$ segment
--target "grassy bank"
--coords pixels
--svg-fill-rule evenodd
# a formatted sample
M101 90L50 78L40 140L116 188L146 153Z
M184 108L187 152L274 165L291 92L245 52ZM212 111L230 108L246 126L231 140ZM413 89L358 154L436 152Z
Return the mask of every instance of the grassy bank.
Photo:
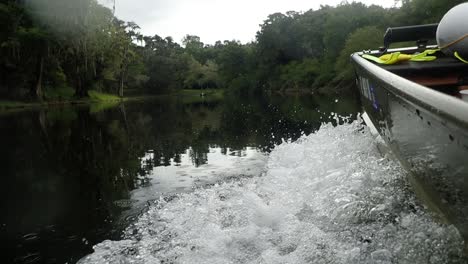
M126 98L121 98L112 94L108 94L90 90L88 93L89 97L80 99L74 99L70 96L61 96L53 97L49 100L43 101L18 101L0 100L0 111L12 110L13 109L30 108L43 107L57 105L79 104L98 103L102 103L111 104L109 103L117 104L122 101L126 100Z
M73 99L72 94L66 94L62 93L52 96L49 95L50 100L42 101L16 101L0 100L0 112L10 111L22 109L26 109L52 106L63 105L90 104L92 112L95 112L114 107L124 101L130 101L143 100L155 98L161 98L167 96L176 96L181 98L186 103L191 103L215 101L221 100L223 97L223 90L215 89L206 89L202 90L181 90L174 94L158 95L141 95L121 98L115 95L99 92L91 89L88 93L89 98Z
M125 99L126 98L121 98L115 95L111 94L103 93L92 90L91 89L88 93L89 97L89 100L94 102L113 101L121 101Z

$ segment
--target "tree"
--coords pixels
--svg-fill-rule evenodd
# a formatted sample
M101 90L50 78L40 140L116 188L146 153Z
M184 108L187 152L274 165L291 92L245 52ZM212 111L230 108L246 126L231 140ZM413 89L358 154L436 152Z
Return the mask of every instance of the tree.
M354 77L352 66L350 63L350 55L354 52L373 49L374 50L379 48L382 44L383 39L384 31L374 26L369 26L360 28L350 34L346 41L345 46L341 51L335 65L335 71L339 73L337 78L348 80L352 80Z
M200 37L193 35L187 35L183 38L182 43L185 48L185 52L186 52L192 56L198 61L203 64L206 62L206 58L204 56L204 44L205 43L201 42Z
M383 8L378 6L344 2L335 7L325 6L302 13L292 11L270 14L260 26L255 42L244 44L234 40L217 42L213 45L205 45L197 35L185 35L182 47L170 37L144 36L139 33L139 27L135 23L122 21L115 17L113 11L99 4L97 0L3 0L0 4L0 22L3 26L0 32L0 97L11 99L60 99L64 96L81 98L88 96L88 90L93 89L123 96L126 89L137 89L151 93L170 93L182 88L228 88L240 91L299 89L313 90L325 86L335 86L338 82L354 78L348 61L349 53L359 50L379 47L383 29L392 26L438 22L447 11L463 0L401 0L401 8Z

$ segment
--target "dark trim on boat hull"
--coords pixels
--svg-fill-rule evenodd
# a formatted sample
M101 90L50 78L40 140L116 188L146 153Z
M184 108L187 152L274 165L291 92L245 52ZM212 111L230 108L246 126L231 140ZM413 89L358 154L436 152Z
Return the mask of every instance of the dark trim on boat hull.
M443 213L444 217L456 226L468 242L468 104L459 99L436 91L412 82L394 74L362 58L357 53L352 55L352 60L356 69L357 81L363 107L373 124L405 169L409 171L416 183L416 189L421 188L419 194L423 193L424 198L432 208Z

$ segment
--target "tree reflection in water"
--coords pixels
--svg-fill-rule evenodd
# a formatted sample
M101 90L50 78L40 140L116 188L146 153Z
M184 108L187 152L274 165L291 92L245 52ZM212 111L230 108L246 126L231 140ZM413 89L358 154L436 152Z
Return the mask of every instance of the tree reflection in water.
M70 107L26 111L0 116L1 138L0 166L3 170L1 202L4 212L1 216L1 236L5 246L2 251L2 259L9 261L37 263L49 261L62 262L73 262L92 251L91 246L105 239L118 238L122 229L132 220L122 218L132 205L130 201L131 191L149 185L151 180L149 176L157 166L179 166L187 153L194 167L210 164L209 155L211 149L220 148L223 155L241 156L247 147L267 152L284 139L294 139L319 129L321 123L330 119L330 112L346 115L358 112L357 104L352 98L335 103L335 98L323 97L269 97L251 98L227 97L223 101L187 103L176 97L145 102L129 103L113 108L96 112L90 107Z

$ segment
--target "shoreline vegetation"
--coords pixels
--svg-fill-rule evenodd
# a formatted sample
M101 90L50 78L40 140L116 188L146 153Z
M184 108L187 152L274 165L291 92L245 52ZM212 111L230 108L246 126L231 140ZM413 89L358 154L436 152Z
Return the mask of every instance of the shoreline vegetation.
M0 111L5 111L15 109L26 109L38 107L55 106L73 105L84 104L101 103L120 102L128 100L128 98L121 98L117 96L110 94L102 93L90 90L89 93L89 97L85 98L75 99L77 98L65 98L54 100L30 101L22 101L4 100L0 100Z
M78 99L70 97L70 98L51 101L16 101L0 100L0 113L22 110L26 110L41 107L57 107L73 105L94 105L100 108L105 109L116 106L123 102L147 100L162 98L169 96L177 97L188 103L215 101L223 99L224 95L224 91L220 89L206 89L204 90L181 90L171 94L151 95L137 95L124 97L120 97L110 94L99 92L92 90L88 91L89 97Z
M328 94L350 92L354 84L354 75L348 56L355 51L378 48L382 43L382 36L387 27L438 22L450 8L465 1L459 0L401 0L392 8L345 1L336 6L322 6L318 9L301 12L292 11L270 14L260 26L253 42L243 44L236 40L220 40L213 44L205 44L197 35L186 35L180 44L169 37L142 35L136 23L123 21L115 17L112 10L99 4L97 0L2 0L0 4L0 21L4 26L0 31L0 110L35 106L125 101L163 95L201 93L206 89L244 96L261 93L274 94Z

